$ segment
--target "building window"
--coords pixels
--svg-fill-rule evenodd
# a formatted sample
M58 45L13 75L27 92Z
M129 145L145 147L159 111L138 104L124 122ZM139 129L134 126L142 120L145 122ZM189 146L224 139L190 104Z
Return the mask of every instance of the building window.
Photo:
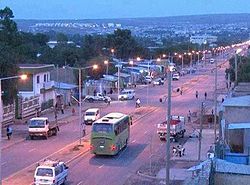
M37 79L37 84L41 83L40 82L40 76L38 74Z
M44 82L46 82L47 75L45 73L44 76Z

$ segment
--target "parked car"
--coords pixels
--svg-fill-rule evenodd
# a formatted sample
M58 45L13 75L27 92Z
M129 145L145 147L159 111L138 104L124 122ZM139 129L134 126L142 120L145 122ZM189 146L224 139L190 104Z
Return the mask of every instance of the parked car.
M174 73L172 77L172 80L179 80L180 76L179 73Z
M100 118L100 109L98 108L89 108L91 109L87 109L84 116L84 123L87 124L91 124L95 121Z
M64 162L51 160L44 160L43 162L39 163L35 171L34 178L34 185L42 185L40 184L53 185L55 184L60 185L65 184L66 180L67 182L68 172L68 166L66 166Z
M163 78L158 78L153 81L153 85L164 85L164 80L161 79Z
M86 100L90 102L98 101L102 101L106 103L110 102L111 100L112 99L108 96L105 96L101 93L97 93L96 96L93 96L89 95L85 97L85 101Z
M119 96L119 100L131 100L135 98L135 91L132 89L126 89L122 90Z

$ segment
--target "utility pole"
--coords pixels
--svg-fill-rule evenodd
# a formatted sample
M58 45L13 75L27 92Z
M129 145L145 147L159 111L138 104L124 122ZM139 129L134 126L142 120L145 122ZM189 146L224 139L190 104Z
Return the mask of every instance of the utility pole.
M2 91L1 84L2 80L0 78L0 128L1 126L0 131L0 147L2 150L2 131L3 115L3 111L4 113L3 108L2 95ZM2 168L0 168L0 185L2 184ZM2 165L2 152L0 152L0 162Z
M170 185L170 129L171 113L171 72L169 68L168 69L168 74L167 72L168 80L168 101L167 118L167 129L166 142L167 140L166 145L166 185Z
M200 120L200 124L199 139L199 144L198 157L198 161L201 162L201 144L202 136L203 122L203 116L204 108L204 104L202 101L201 105Z
M117 82L118 88L118 98L117 96L119 102L120 89L120 64L116 65L118 66L118 84Z
M235 54L235 85L237 85L238 81L238 73L237 68L238 70L237 56L237 51Z
M215 85L214 90L214 133L215 141L216 143L216 138L217 136L216 131L217 115L217 59L215 59L215 82L214 87Z
M81 145L82 130L81 128L82 124L81 126L82 122L82 102L81 98L82 94L81 89L82 89L81 84L81 68L79 68L79 129L80 127L79 134L79 145Z

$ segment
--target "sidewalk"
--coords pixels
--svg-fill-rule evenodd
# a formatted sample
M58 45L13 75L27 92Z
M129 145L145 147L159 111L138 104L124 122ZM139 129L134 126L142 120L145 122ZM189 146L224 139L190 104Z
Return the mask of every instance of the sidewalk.
M10 140L7 139L6 133L6 129L5 127L2 131L2 138L1 143L2 141L2 148L0 149L6 149L14 145L24 141L24 140L28 139L28 128L27 124L25 120L18 120L18 123L16 123L10 126L13 128L13 135L12 135ZM57 118L59 125L66 124L78 119L79 118L79 114L78 109L79 109L78 105L73 105L75 106L69 106L64 110L64 114L58 111ZM52 111L48 111L42 114L40 117L48 117L50 121L55 121L55 118L54 111L50 110ZM82 111L83 112L90 107L97 106L95 107L99 107L102 105L101 103L97 105L93 103L91 104L85 103L84 101ZM75 113L76 114L72 115L72 108L76 109L75 110Z
M174 156L170 159L173 161L180 161L189 163L192 162L197 162L198 164L198 155L199 139L197 138L189 138L185 144L183 146L185 149L185 155L181 157ZM207 152L209 149L212 144L213 146L214 140L214 130L212 129L204 129L202 133L201 152L201 160L203 161L207 159ZM187 168L171 168L170 171L170 179L173 180L179 180L183 181L187 178L192 176L192 172L187 171ZM162 179L164 179L166 174L166 169L164 168L158 172L157 177L157 178Z

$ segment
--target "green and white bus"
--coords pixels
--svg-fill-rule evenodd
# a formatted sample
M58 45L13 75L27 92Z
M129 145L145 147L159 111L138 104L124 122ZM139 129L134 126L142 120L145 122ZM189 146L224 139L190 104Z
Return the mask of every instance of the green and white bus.
M110 113L105 116L99 119L93 123L92 127L91 136L90 147L91 153L98 155L116 155L121 150L127 146L130 134L130 125L132 125L132 121L131 116L120 113Z

